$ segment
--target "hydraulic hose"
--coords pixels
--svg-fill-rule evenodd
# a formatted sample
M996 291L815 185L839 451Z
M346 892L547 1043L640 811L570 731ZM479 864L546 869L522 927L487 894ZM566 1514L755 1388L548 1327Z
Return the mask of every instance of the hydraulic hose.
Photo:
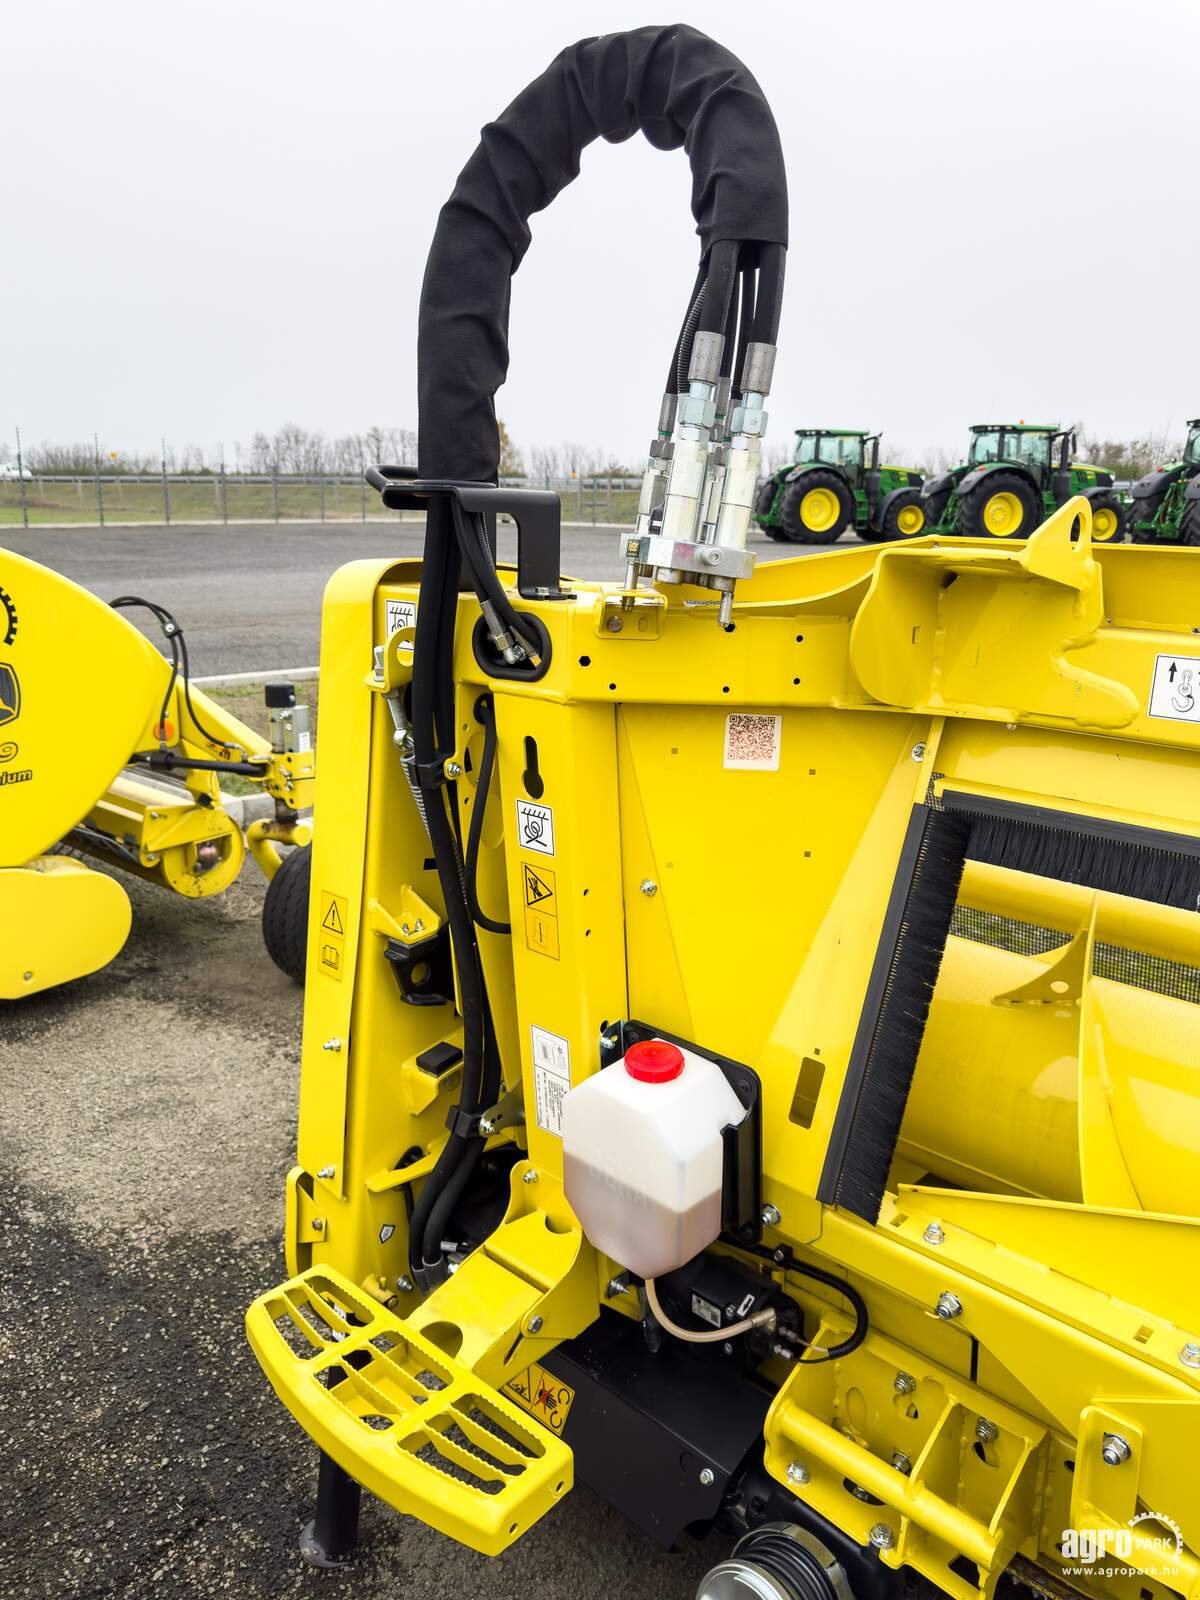
M692 168L692 208L702 246L701 268L676 350L675 376L685 379L696 330L727 331L735 275L750 249L782 266L787 240L786 178L778 132L763 93L742 62L705 35L687 26L670 25L588 39L568 48L487 127L439 217L423 280L418 338L419 476L425 479L495 483L500 451L493 396L507 375L510 281L530 242L529 219L578 174L581 152L597 138L619 143L640 130L657 149L685 148ZM442 1244L448 1220L478 1161L483 1140L470 1129L500 1073L475 933L474 859L479 849L468 830L466 873L462 871L442 765L455 746L453 654L458 595L464 570L487 614L532 658L537 652L499 581L480 521L436 498L429 503L411 683L413 758L449 930L463 1017L463 1064L459 1116L413 1207L409 1246L413 1275L429 1286L444 1266ZM740 325L748 325L754 298L742 282ZM486 800L486 784L480 784L476 823Z

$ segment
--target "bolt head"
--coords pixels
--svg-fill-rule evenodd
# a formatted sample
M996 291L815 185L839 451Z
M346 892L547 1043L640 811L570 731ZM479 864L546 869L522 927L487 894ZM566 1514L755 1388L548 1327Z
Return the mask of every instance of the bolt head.
M657 883L653 880L646 878L640 884L640 892L647 897L652 897L657 893L658 887Z
M715 547L711 547L703 552L703 558L707 564L714 567L720 565L723 560L723 551L719 548Z
M524 1172L522 1181L526 1184L534 1184L538 1182L538 1174L536 1169L530 1168Z
M912 1468L911 1460L905 1452L898 1450L891 1455L891 1464L901 1474L907 1476L911 1474Z
M999 1436L999 1428L997 1424L985 1418L980 1417L977 1421L975 1429L976 1440L982 1444L988 1444L994 1442Z
M1105 1465L1114 1467L1122 1465L1131 1458L1132 1450L1128 1443L1123 1437L1110 1433L1105 1433L1102 1438L1101 1449L1101 1457Z
M777 1227L781 1221L781 1214L777 1207L772 1204L765 1204L762 1209L760 1215L761 1222L764 1227Z
M942 1224L937 1221L931 1221L924 1230L923 1238L926 1243L938 1245L944 1242L945 1234Z
M894 1380L893 1387L896 1394L905 1395L913 1393L917 1386L917 1381L912 1375L905 1372L898 1372Z
M811 1473L808 1467L802 1462L794 1459L786 1468L786 1477L790 1482L801 1485L809 1483L811 1479Z
M1180 1362L1189 1367L1200 1368L1200 1342L1188 1341L1183 1347L1179 1355Z
M445 766L445 773L448 778L455 779L463 776L464 770L462 765L456 761L448 761Z
M699 1472L699 1481L701 1485L707 1487L712 1485L715 1481L715 1474L711 1468L706 1466Z
M316 1176L322 1179L330 1179L334 1177L336 1168L332 1165L327 1165L319 1169Z
M610 1299L615 1298L624 1293L629 1286L628 1279L623 1275L615 1275L606 1283L605 1294L606 1298Z
M543 1319L539 1314L535 1314L528 1319L526 1326L526 1331L530 1334L536 1334L540 1332L543 1326Z
M923 742L919 742L912 747L911 757L914 762L919 762L923 761L926 751L926 744Z
M485 1137L489 1137L495 1133L497 1125L495 1120L489 1117L481 1118L479 1126L481 1132Z
M407 1293L412 1291L414 1286L411 1280L405 1275L399 1275L394 1282L398 1291Z
M314 1217L311 1223L311 1227L314 1232L323 1232L325 1225L324 1219L320 1217Z
M961 1316L963 1309L962 1303L957 1295L948 1291L944 1291L939 1296L935 1306L935 1315L942 1320L951 1320Z
M616 633L622 631L623 625L623 619L618 615L610 615L606 621L605 626L609 632Z
M869 1533L869 1541L872 1546L881 1550L891 1550L895 1544L895 1533L887 1524L880 1523L873 1526Z
M343 1041L339 1038L335 1037L327 1040L323 1043L322 1048L324 1051L336 1053L341 1052L343 1045Z

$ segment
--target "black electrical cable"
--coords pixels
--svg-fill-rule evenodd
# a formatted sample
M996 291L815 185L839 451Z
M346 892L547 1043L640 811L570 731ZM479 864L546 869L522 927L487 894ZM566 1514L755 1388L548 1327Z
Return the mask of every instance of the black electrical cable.
M840 1293L850 1304L855 1316L855 1327L848 1337L836 1345L825 1348L819 1355L799 1358L802 1364L811 1365L840 1359L856 1350L864 1341L870 1329L869 1312L864 1298L849 1281L833 1273L797 1259L790 1249L771 1250L761 1245L749 1246L753 1253L777 1268L803 1275Z
M511 934L511 923L494 920L484 913L478 899L477 870L483 822L489 794L496 753L497 738L492 697L486 694L480 696L475 705L475 717L484 727L484 742L477 779L474 809L469 826L464 866L465 885L472 916L477 925L495 934Z
M118 597L110 602L110 609L143 608L155 616L171 648L172 670L160 715L158 732L161 746L166 747L165 727L171 698L176 682L182 680L185 705L196 729L210 744L226 751L241 747L215 735L206 727L197 713L191 698L190 663L184 630L173 615L160 604L132 595Z

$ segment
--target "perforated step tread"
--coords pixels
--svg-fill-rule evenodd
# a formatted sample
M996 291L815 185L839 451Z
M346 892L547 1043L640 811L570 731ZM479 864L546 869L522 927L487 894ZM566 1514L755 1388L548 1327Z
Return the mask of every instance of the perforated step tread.
M246 1315L251 1346L281 1400L324 1451L379 1499L485 1554L498 1555L562 1497L572 1485L572 1451L502 1395L332 1268L315 1267L257 1298Z

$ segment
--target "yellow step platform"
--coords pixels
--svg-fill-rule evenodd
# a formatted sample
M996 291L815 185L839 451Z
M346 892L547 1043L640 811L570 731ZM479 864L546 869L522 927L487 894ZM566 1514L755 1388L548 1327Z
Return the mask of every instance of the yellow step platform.
M379 1499L485 1554L499 1555L572 1487L572 1451L496 1390L330 1267L314 1267L259 1297L247 1311L247 1337L280 1399L327 1455Z

